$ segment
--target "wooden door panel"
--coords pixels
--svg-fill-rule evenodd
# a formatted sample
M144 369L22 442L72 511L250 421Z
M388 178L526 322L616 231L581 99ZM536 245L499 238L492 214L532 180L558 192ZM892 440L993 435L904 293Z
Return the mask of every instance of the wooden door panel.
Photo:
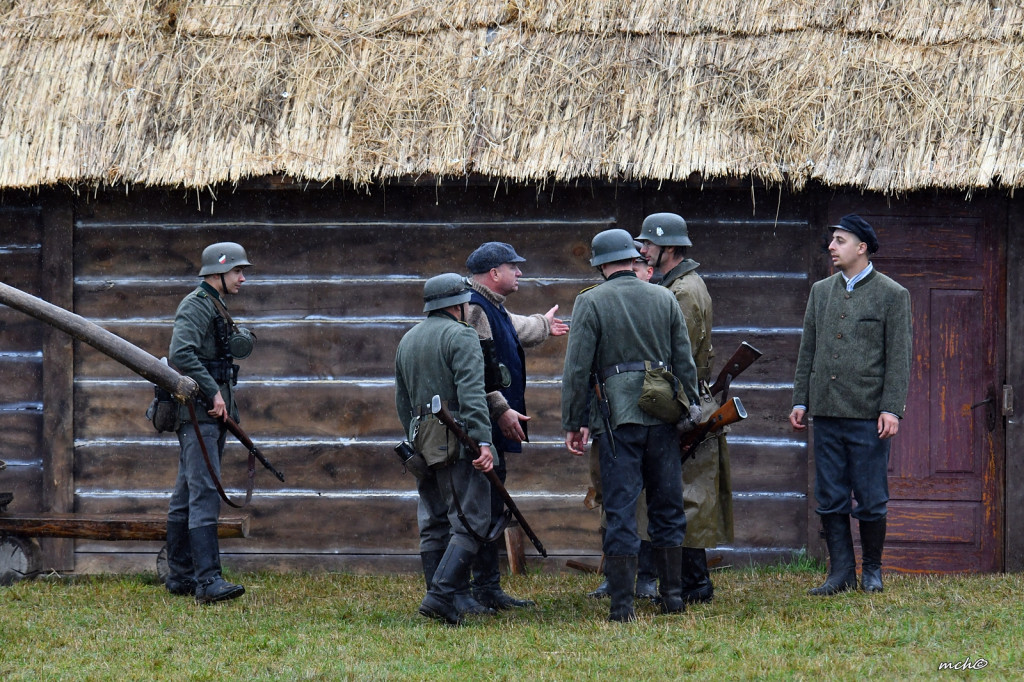
M871 260L883 272L905 286L911 294L914 341L913 363L906 415L891 448L889 470L890 502L884 564L887 569L916 572L996 571L1001 567L1000 507L1002 420L996 416L990 432L987 410L999 407L982 403L1002 380L1001 245L1000 231L978 216L956 216L955 203L947 206L910 203L871 210L861 207L857 212L875 227L882 248ZM843 214L837 205L836 218Z

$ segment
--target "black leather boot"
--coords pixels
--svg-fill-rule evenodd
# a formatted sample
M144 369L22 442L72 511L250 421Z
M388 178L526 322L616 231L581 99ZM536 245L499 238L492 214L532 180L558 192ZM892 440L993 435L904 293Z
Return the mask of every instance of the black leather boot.
M451 542L438 565L432 582L418 610L421 615L452 625L460 625L463 621L454 603L454 596L459 587L467 582L471 564L475 553Z
M884 516L875 521L859 521L862 550L862 575L861 580L863 592L883 592L883 586L881 572L882 553L886 534L886 517Z
M198 603L210 603L234 599L244 594L245 590L243 586L230 583L222 578L217 531L217 524L190 529L189 536L196 576L197 587L195 597Z
M646 599L656 603L658 599L658 582L659 575L653 555L651 542L642 540L638 556L637 575L634 597L638 599Z
M438 566L445 553L445 550L431 550L421 552L421 558L426 588L429 590L434 578Z
M587 597L600 599L609 597L607 579L602 577L602 581L596 589L587 593ZM602 544L602 550L606 533L606 527L600 528L600 533ZM604 575L603 567L600 574Z
M499 548L497 541L482 545L473 564L472 595L475 600L486 607L497 610L535 606L535 601L517 599L505 593L500 585Z
M708 568L706 550L702 548L690 548L684 547L682 551L682 568L681 572L682 588L682 597L685 603L691 604L698 603L710 603L713 598L714 591Z
M174 522L168 521L166 531L166 553L168 573L164 583L166 588L172 595L195 595L196 591L195 569L193 562L187 521L183 522Z
M827 514L820 517L829 554L829 573L825 582L820 587L809 589L809 594L815 596L828 596L857 588L856 565L849 514Z
M685 604L682 597L682 571L681 567L683 554L682 545L673 547L657 548L652 549L653 561L656 567L660 584L660 600L661 610L663 614L681 613L685 611Z
M609 593L611 600L610 612L608 620L612 622L628 622L636 620L636 616L633 605L637 566L637 556L632 555L624 556L610 556L605 558L605 572L609 587Z

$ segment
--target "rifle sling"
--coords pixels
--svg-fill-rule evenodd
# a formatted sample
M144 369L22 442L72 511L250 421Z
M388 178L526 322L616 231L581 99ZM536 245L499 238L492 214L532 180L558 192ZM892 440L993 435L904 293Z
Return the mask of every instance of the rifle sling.
M255 471L255 457L251 449L249 450L247 468L247 486L245 500L240 504L233 502L227 495L213 467L203 438L200 430L194 405L194 400L187 403L192 422L208 471L219 494L226 504L234 508L243 508L249 504L253 495Z
M512 511L506 508L499 519L495 522L494 526L490 531L487 537L482 536L473 529L466 518L457 494L450 465L444 466L448 471L452 497L456 507L458 518L466 530L474 539L483 544L490 544L498 539L512 519L513 516Z

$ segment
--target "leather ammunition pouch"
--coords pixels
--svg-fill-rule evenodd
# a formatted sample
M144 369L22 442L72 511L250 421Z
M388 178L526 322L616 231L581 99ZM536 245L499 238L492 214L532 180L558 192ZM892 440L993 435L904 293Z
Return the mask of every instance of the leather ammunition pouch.
M229 360L219 359L218 360L204 361L203 366L215 381L220 385L224 384L237 385L237 379L239 370L239 366L233 363Z
M178 404L170 393L159 386L154 386L154 398L146 412L146 417L150 420L157 432L174 432L180 427Z

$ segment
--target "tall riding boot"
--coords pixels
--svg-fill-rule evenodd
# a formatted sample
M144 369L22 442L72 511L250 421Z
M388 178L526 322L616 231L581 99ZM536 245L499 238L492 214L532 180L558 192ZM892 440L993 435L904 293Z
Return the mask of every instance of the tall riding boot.
M536 602L514 598L503 591L500 584L499 547L498 541L482 544L473 563L472 595L478 602L487 607L497 610L533 606Z
M209 603L233 599L242 595L245 591L243 586L230 583L223 579L221 572L217 524L190 529L189 535L196 576L196 602Z
M856 573L856 565L849 514L826 514L821 516L821 520L829 555L829 574L825 582L820 587L809 589L809 594L815 596L830 596L851 589L856 589L857 584Z
M426 587L429 590L434 578L435 573L440 562L446 550L429 550L427 551L421 551L421 558Z
M710 603L713 598L714 591L708 568L706 550L702 548L690 548L684 547L682 553L682 598L687 604L702 603Z
M862 589L866 592L883 592L881 569L883 547L886 534L886 516L882 517L875 521L859 521L859 525L862 549Z
M587 596L593 598L606 598L609 596L608 589L608 583L606 578L603 578L599 586L594 590L588 593ZM600 534L603 548L604 541L606 533L606 527L600 527ZM604 574L603 567L600 573Z
M165 587L172 595L195 595L196 591L195 568L193 562L187 521L179 522L168 521L166 531L166 553L168 573L165 582Z
M636 616L633 605L637 566L637 555L628 555L626 556L608 556L605 560L605 572L609 587L609 593L611 600L610 612L608 620L612 622L628 622L636 620Z
M454 596L459 586L467 582L472 561L475 553L456 544L450 543L438 565L432 582L418 610L420 614L452 625L461 625L462 619L454 603Z
M682 597L682 566L683 550L682 545L672 547L661 547L652 549L653 561L657 568L658 577L660 581L660 600L662 613L668 614L684 612L686 607Z
M657 602L658 596L658 580L659 576L653 556L652 542L642 540L638 556L637 576L634 596L638 599L647 599L653 602Z

